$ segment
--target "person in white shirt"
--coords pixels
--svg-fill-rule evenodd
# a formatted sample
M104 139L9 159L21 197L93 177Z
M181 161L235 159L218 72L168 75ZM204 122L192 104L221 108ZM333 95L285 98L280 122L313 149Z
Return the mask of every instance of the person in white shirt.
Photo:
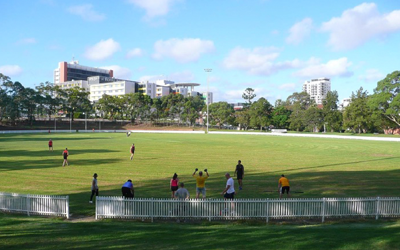
M94 195L96 194L97 197L99 193L98 191L97 176L98 176L97 173L94 173L92 183L91 190L92 192L89 203L93 203L93 201L92 200Z
M225 176L227 180L226 187L222 193L223 197L227 199L234 199L235 192L234 185L234 181L232 177L231 177L229 173L226 173Z

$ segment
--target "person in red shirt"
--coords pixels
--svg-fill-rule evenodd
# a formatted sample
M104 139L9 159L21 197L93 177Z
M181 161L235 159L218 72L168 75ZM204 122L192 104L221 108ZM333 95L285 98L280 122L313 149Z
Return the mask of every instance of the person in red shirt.
M132 160L134 156L135 148L134 144L133 143L130 149L130 151L131 155L130 160Z
M63 155L62 153L64 159L63 164L63 168L65 165L66 163L68 167L69 165L68 160L67 159L69 155L68 149L67 148L63 151Z
M48 143L49 148L49 152L50 150L53 151L53 143L51 139L50 139Z
M175 197L175 193L178 189L178 185L179 181L178 176L175 172L170 182L170 186L171 188L172 194L171 198L174 198Z

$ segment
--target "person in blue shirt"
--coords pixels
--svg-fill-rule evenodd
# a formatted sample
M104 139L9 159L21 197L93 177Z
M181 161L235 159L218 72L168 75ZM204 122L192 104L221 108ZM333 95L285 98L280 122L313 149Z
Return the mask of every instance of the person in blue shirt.
M122 187L122 195L126 198L134 198L134 189L133 187L132 180L129 179Z

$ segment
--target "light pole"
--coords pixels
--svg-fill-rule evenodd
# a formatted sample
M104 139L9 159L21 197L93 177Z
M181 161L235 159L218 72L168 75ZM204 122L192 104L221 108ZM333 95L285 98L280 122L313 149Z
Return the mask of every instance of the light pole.
M54 129L56 132L56 112L54 115Z
M72 133L72 114L71 111L69 117L70 115L70 133Z
M207 135L209 131L209 73L213 70L209 68L203 70L207 73L207 94L206 98L207 110Z

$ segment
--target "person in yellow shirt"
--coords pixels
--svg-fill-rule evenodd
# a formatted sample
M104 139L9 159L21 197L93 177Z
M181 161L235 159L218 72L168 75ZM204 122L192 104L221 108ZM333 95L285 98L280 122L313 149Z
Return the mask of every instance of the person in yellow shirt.
M290 196L290 186L289 181L282 173L280 180L279 178L278 187L278 191L280 194L280 198L282 198L282 196L285 192L286 191L288 199Z
M206 197L206 193L205 182L206 180L209 176L207 169L204 170L204 171L206 174L206 176L204 176L202 171L199 172L197 176L196 172L199 170L196 168L192 176L196 179L196 198L199 198L200 193L202 194L202 198L205 199Z

